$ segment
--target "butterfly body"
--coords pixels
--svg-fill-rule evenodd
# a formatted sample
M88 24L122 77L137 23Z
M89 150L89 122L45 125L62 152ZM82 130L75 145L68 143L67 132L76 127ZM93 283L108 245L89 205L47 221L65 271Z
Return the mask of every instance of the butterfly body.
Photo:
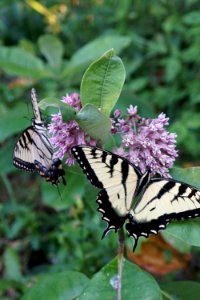
M98 209L102 214L102 219L106 221L108 225L102 236L104 236L110 230L119 230L124 224L129 235L135 239L134 249L136 247L138 238L141 236L147 237L151 234L157 234L159 230L165 229L170 220L181 220L200 216L200 191L196 188L190 185L172 179L164 178L152 178L150 171L142 174L138 168L123 158L115 154L95 147L83 146L77 146L72 148L72 152L74 156L90 181L96 187L101 189L97 197Z
M41 118L36 96L34 88L32 90L32 105L34 114L34 118L32 120L32 125L25 129L21 135L15 146L14 150L13 159L13 164L18 168L31 172L38 171L40 175L53 184L59 184L59 177L63 177L63 183L65 182L64 177L65 172L62 168L62 162L58 159L53 159L53 155L54 151L47 134L47 130Z

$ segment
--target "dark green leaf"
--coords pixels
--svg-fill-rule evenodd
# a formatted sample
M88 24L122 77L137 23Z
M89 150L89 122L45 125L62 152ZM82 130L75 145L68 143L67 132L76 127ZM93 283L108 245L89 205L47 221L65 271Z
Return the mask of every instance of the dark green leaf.
M198 11L194 11L190 12L183 17L183 22L188 25L200 24L200 12Z
M22 300L42 300L46 299L53 300L71 300L76 298L81 293L88 283L88 279L83 273L68 271L64 271L66 272L54 273L48 275L39 277L37 283L33 287L29 289L21 299Z
M171 282L162 284L162 287L163 293L161 293L167 297L164 299L177 300L189 300L187 299L195 300L199 300L200 290L200 283L195 282L191 281L185 281L179 282L175 281L177 282Z
M111 128L111 120L106 116L101 113L95 106L89 104L85 106L77 113L76 119L79 124L83 130L96 140L100 142L100 144L105 144L109 136Z
M131 300L145 300L149 299L156 300L162 300L160 290L158 285L152 276L142 270L137 266L131 263L124 259L123 261L122 290L122 299ZM77 299L81 300L93 300L95 294L95 300L110 299L117 299L116 283L117 273L117 258L101 269L98 273L94 275L90 282L88 286L84 291L82 295Z
M17 252L12 248L7 248L5 252L4 253L4 262L5 268L6 278L11 279L16 281L20 281L22 280L22 276L21 274L19 258Z
M0 141L4 141L4 140L12 135L21 131L25 129L26 127L31 125L31 117L29 117L30 119L30 121L27 120L26 117L28 114L27 107L26 105L22 103L23 104L19 104L10 110L9 110L8 114L2 115L0 119Z
M181 64L179 60L176 58L172 57L170 58L166 60L165 59L166 67L166 72L165 77L166 75L166 81L170 82L174 80L177 76L181 70Z
M73 55L63 75L69 75L73 72L77 72L77 68L79 70L86 66L91 62L96 59L103 53L107 51L109 49L114 48L116 53L117 54L118 54L125 48L129 45L131 41L130 37L117 35L111 35L107 36L101 36L92 41L81 48Z
M16 47L11 48L11 47L0 46L0 64L2 69L11 74L14 74L20 76L25 76L38 78L51 75L51 74L45 67L42 61L31 53L27 52L23 49Z
M62 58L64 51L63 45L59 39L52 35L44 35L40 37L38 42L39 44L40 49L42 53L47 60L50 66L53 68L59 67L61 64Z
M1 169L0 167L0 172L2 175L11 171L15 170L16 168L14 167L12 159L13 157L12 153L13 153L15 142L12 140L11 140L6 143L0 148L0 163Z
M125 71L124 66L120 58L114 55L114 50L109 50L102 56L98 60L91 64L84 74L81 85L81 100L84 105L88 104L92 104L101 109L101 112L107 115L110 115L110 113L117 101L121 92L125 79Z

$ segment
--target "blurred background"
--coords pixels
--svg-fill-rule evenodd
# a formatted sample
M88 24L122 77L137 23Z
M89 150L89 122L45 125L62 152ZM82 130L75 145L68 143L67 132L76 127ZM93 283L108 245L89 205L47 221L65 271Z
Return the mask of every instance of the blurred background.
M29 0L23 1L1 0L0 5L0 178L0 295L6 299L18 299L23 292L25 285L35 274L67 269L80 271L90 276L117 254L117 237L114 233L110 234L102 242L101 237L105 225L96 209L95 196L97 192L88 183L78 168L65 168L68 185L65 189L60 185L61 198L56 188L49 185L36 174L30 174L16 169L12 164L13 148L21 132L31 123L32 113L30 102L30 89L35 87L40 99L54 96L59 99L67 93L79 92L81 78L90 63L112 47L121 58L126 68L126 81L117 105L124 113L129 105L138 105L138 112L144 117L155 117L162 111L170 118L170 131L178 133L177 146L179 150L178 166L194 166L199 164L200 142L200 3L196 0L157 1L131 0L118 1L110 0L77 0L65 1L45 0L41 2ZM160 280L165 281L169 278L198 279L200 262L197 258L198 248L192 251L184 244L180 244L174 249L160 236L151 238L140 248L136 254L132 254L132 240L127 239L127 256L147 270Z

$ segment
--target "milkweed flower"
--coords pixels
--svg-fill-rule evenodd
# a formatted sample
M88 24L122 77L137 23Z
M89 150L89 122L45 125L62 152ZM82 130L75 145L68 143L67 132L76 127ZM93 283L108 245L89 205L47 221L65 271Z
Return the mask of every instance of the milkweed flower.
M114 148L113 152L128 159L132 163L139 168L143 174L148 168L153 175L157 173L164 177L170 177L169 170L173 165L175 159L178 155L176 148L176 134L168 132L165 127L169 125L169 120L163 112L156 119L146 119L139 116L137 112L137 106L133 107L132 104L127 110L127 116L125 119L121 117L121 112L119 115L119 110L114 112L114 117L112 121L112 134L121 133L122 145L118 148Z
M58 150L53 155L58 158L63 159L64 155L67 154L66 165L70 166L74 164L74 159L71 153L71 149L73 146L82 144L96 146L96 141L83 131L75 120L71 120L67 122L63 122L61 113L56 114L52 114L51 122L48 126L48 131L50 135L50 140L53 147ZM75 93L71 93L63 97L61 101L73 107L78 111L82 108L79 94Z

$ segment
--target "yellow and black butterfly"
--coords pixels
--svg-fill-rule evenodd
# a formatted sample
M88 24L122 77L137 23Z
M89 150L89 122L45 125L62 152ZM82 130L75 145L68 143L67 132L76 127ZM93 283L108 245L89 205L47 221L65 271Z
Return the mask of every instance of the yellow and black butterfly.
M108 231L113 230L118 231L126 222L126 229L129 235L135 239L134 250L140 236L148 237L151 234L157 234L159 230L165 229L170 220L181 220L200 216L200 190L188 184L173 179L157 177L159 178L152 177L150 171L146 171L143 175L138 168L125 159L115 154L95 147L83 146L77 146L72 148L72 152L77 161L91 183L93 185L101 190L97 196L98 209L103 215L102 219L106 221L108 225L102 236L104 237Z
M35 89L32 89L31 92L32 104L34 116L32 120L32 125L24 130L17 142L14 149L13 159L13 163L17 168L22 169L26 171L32 172L36 171L49 182L56 185L60 183L59 177L62 177L63 184L67 185L64 178L65 173L62 168L62 164L61 160L57 158L53 160L53 155L54 151L47 134L47 130L41 117L36 95Z

